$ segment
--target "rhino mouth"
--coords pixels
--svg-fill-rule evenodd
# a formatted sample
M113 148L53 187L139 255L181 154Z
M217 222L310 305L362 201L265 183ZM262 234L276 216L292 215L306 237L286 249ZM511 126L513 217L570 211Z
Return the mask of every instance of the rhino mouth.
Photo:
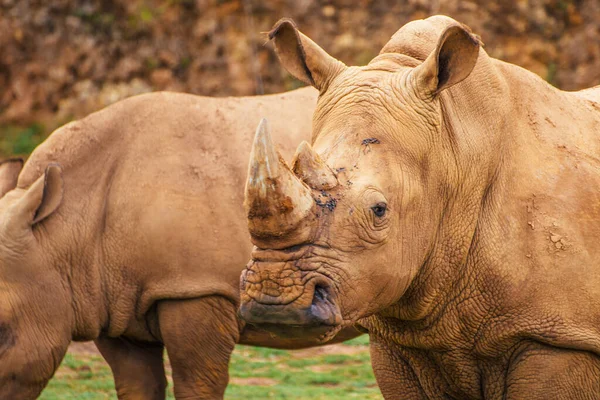
M325 343L332 339L343 329L343 325L339 325L331 326L327 325L319 326L291 325L279 324L272 323L274 324L266 324L252 325L257 329L265 331L277 337L287 339L298 339L315 340L319 343Z
M338 304L336 292L330 279L315 271L301 271L295 263L266 263L253 261L243 273L240 280L241 298L239 314L243 320L259 329L265 330L282 337L329 337L333 331L339 331L343 322L341 311Z

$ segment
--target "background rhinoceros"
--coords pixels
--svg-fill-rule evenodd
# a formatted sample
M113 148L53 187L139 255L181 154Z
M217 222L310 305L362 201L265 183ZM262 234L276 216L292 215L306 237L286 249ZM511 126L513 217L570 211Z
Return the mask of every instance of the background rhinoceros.
M239 322L236 315L239 276L251 251L242 204L249 149L256 124L263 115L271 118L284 154L289 156L296 144L310 136L310 118L317 97L314 89L301 89L290 93L256 97L214 99L174 93L157 93L133 97L58 129L34 152L21 172L20 160L8 160L0 165L0 399L35 399L56 370L71 340L94 340L113 370L119 398L164 399L166 382L163 365L163 346L170 355L176 398L221 398L228 379L227 364L235 343L287 348L315 345L315 341L276 340ZM347 337L358 334L351 329Z

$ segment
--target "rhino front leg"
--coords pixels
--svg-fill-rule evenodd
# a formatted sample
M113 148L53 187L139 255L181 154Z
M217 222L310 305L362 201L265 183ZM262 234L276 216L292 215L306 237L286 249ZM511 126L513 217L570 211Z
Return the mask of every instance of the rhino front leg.
M224 298L215 296L195 299L166 301L159 303L158 310L161 335L169 356L172 365L175 396L177 400L198 399L222 399L229 379L228 370L229 359L235 345L239 339L240 331L236 314L236 308L232 302Z
M589 352L558 348L538 343L529 342L524 344L520 350L513 355L508 372L505 387L504 399L511 400L523 399L540 400L552 399L561 400L597 400L600 396L600 357Z
M374 335L370 335L370 351L373 370L379 387L385 399L412 400L425 400L429 398L423 390L415 372L405 360L400 357L394 346L386 344L379 338Z
M124 338L99 337L94 343L110 366L113 373L117 393L119 400L165 400L165 392L167 384L165 375L163 359L163 344L158 344L137 342Z

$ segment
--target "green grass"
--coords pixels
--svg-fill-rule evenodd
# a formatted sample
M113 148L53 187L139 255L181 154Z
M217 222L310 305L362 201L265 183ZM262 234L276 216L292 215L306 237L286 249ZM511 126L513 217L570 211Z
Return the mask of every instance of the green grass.
M370 363L368 348L368 337L366 335L329 349L321 348L297 351L287 351L245 346L238 346L232 356L230 368L230 383L226 392L225 399L280 399L382 399L381 394L376 386ZM41 399L45 400L82 399L88 400L107 399L116 399L112 377L109 368L100 356L92 355L80 355L68 353L56 375L42 394ZM172 389L172 381L168 370L169 388L168 398L173 400Z
M100 356L79 356L71 354L67 354L61 366L52 380L42 394L41 399L51 400L108 399L116 399L112 374L108 366Z
M10 125L0 125L0 159L13 155L27 155L31 153L35 147L41 143L45 138L45 130L43 126L39 124L33 124L25 127Z

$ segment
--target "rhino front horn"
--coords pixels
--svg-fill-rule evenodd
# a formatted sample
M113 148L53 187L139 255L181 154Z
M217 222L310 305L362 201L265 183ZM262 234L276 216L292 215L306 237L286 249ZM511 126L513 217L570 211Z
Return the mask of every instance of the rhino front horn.
M312 188L319 190L328 190L334 188L338 183L336 176L330 168L323 162L319 156L305 140L299 146L294 157L292 164L293 172L298 176Z
M308 222L314 214L315 202L311 194L311 190L292 172L273 146L266 119L262 119L257 129L250 157L244 204L247 215L249 229L255 244L260 245L265 243L274 248L273 242L279 242L287 244L304 231L302 222Z

